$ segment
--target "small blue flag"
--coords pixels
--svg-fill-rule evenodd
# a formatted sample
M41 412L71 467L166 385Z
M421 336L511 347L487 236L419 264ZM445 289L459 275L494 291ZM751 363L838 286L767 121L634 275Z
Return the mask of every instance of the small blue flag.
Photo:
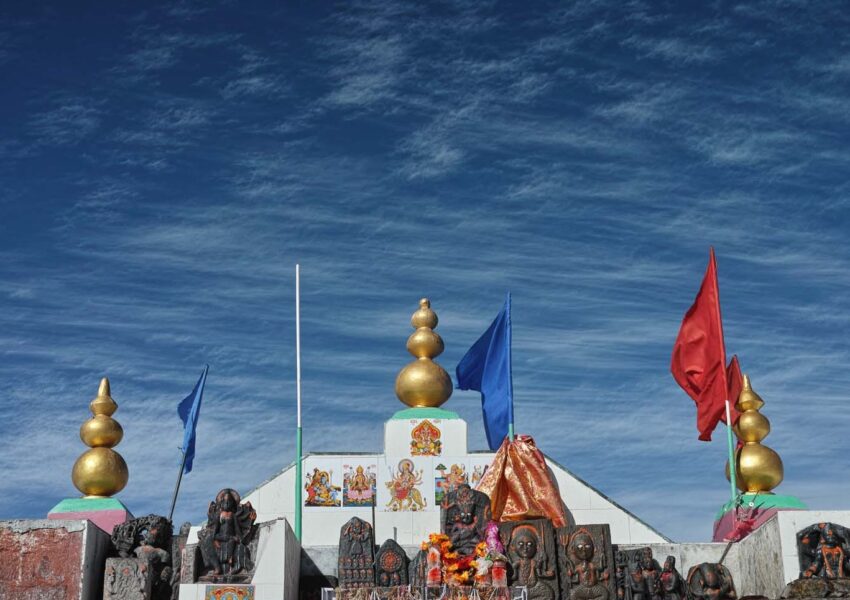
M497 450L508 433L513 421L513 398L511 360L511 321L510 314L511 298L508 292L504 306L488 329L475 343L457 365L456 372L459 389L481 391L484 425L490 450Z
M196 431L205 382L209 367L206 365L191 394L181 401L178 407L178 414L184 425L184 435L182 449L183 455L185 458L183 473L189 473L192 469L195 452Z

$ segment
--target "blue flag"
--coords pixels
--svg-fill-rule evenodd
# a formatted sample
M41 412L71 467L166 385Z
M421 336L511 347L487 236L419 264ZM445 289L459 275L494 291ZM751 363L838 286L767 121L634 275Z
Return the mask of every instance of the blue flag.
M511 324L510 313L511 299L508 293L504 306L488 329L475 343L457 365L456 372L459 389L481 391L484 422L488 443L491 450L497 450L509 432L509 427L513 422L513 397L511 363Z
M195 452L196 430L201 404L205 382L209 367L206 365L191 394L181 401L178 407L178 414L184 425L184 435L182 449L183 454L185 458L183 473L189 473L192 469Z

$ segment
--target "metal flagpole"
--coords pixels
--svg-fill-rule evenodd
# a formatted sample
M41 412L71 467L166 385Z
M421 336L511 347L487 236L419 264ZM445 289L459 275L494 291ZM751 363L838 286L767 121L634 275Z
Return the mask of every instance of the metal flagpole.
M181 484L183 472L185 468L187 456L186 453L183 453L183 458L181 462L180 471L177 480L175 488L173 494L171 506L168 519L170 522L172 519L175 508L180 485Z
M510 418L508 428L508 438L510 442L514 442L514 418L513 395L512 370L512 334L511 311L511 295L509 291L507 294L508 322L508 362L511 392Z
M301 407L301 360L300 325L300 265L296 264L295 270L296 300L296 390L297 412L296 449L295 499L295 535L300 542L302 538L302 434Z
M733 446L731 412L729 399L727 399L725 403L727 430L727 436L729 459L729 467L731 490L731 498L734 506L737 495L736 466Z

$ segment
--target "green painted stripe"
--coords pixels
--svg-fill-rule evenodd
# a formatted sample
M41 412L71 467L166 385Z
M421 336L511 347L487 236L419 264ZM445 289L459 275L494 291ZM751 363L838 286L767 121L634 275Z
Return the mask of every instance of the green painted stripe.
M421 407L416 407L402 410L397 412L393 415L392 420L423 419L423 418L434 419L460 419L457 413L439 408Z
M64 499L52 509L50 510L49 514L55 514L79 512L105 511L108 510L127 510L126 506L118 499L109 497L111 498L72 498Z
M800 500L793 496L770 494L742 494L739 501L741 506L745 509L757 508L762 509L770 508L783 509L807 509L808 507ZM721 507L714 520L718 520L735 507L735 502L729 501ZM754 506L749 506L751 502Z

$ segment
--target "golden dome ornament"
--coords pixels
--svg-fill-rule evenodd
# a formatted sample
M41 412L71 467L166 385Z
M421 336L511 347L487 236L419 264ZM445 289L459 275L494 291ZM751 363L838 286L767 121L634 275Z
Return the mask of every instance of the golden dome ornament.
M395 385L396 395L403 403L411 407L439 407L452 395L453 387L449 374L440 366L432 360L444 351L443 339L433 330L438 324L437 314L430 308L430 302L426 297L420 300L420 308L411 316L411 324L415 331L407 340L407 350L416 358L398 373Z
M770 422L759 411L765 403L751 387L749 376L744 375L742 389L735 407L741 413L737 423L733 428L738 438L744 445L735 452L737 486L742 492L751 494L768 493L780 484L784 476L784 470L781 457L772 449L760 443L770 433ZM729 480L729 466L727 461L726 472Z
M93 417L81 425L79 438L90 448L77 459L72 470L72 480L76 488L87 497L109 497L121 491L126 485L129 477L128 468L123 458L112 448L120 442L123 436L123 430L120 424L110 416L119 408L111 396L109 380L105 377L101 380L97 396L89 403Z

